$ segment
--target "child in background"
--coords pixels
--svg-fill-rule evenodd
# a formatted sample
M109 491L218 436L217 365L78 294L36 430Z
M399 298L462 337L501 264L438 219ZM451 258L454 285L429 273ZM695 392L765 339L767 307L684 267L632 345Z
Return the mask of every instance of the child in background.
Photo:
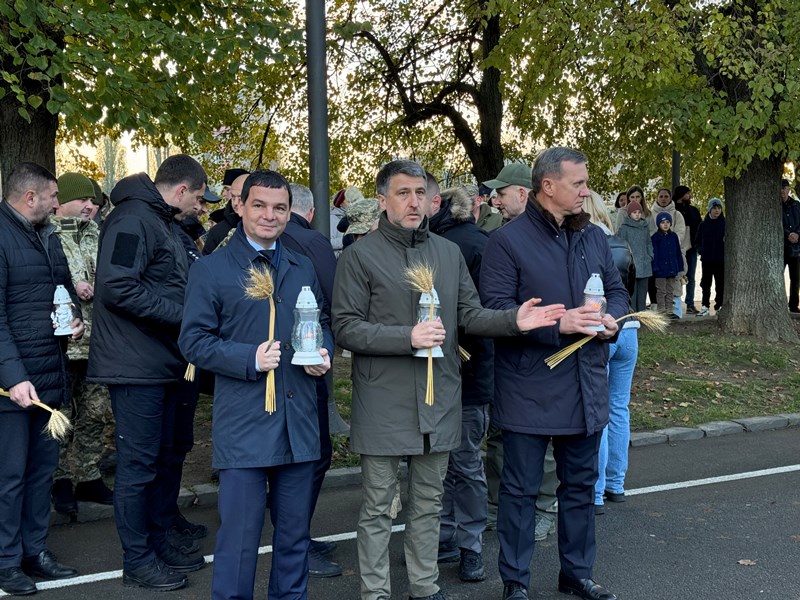
M724 256L725 222L722 206L722 201L718 198L712 198L708 204L706 217L699 227L695 242L702 264L702 275L700 284L702 292L702 307L696 316L705 316L709 314L711 283L713 278L715 282L715 300L714 309L716 313L722 308L724 296Z
M653 253L652 270L656 285L656 302L658 310L670 313L670 318L679 319L672 312L674 291L680 283L677 279L677 275L683 271L683 257L678 236L675 232L671 231L672 217L669 212L659 212L656 217L657 230L652 236Z
M618 228L617 236L629 243L634 260L636 275L634 290L631 297L632 309L637 312L646 309L646 298L649 279L652 275L653 247L647 220L643 218L642 208L638 201L633 200L622 210L627 211Z

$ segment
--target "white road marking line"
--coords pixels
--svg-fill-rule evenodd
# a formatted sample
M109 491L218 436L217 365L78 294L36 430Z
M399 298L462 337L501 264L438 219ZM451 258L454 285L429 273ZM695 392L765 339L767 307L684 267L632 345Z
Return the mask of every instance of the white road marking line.
M631 496L647 494L701 486L759 477L800 471L800 464L754 471L687 481L646 487L625 491L625 496Z
M786 466L707 478L639 488L625 491L626 496L632 496L649 494L747 479L796 472L800 471L800 464ZM55 589L122 578L122 570L111 571L79 576L67 579L37 583L37 590ZM323 541L348 541L356 538L356 531L314 538ZM268 545L259 548L258 555L264 555L272 552L272 546ZM405 524L392 526L392 533L405 531ZM213 563L214 555L207 555L203 557L207 563ZM0 591L0 597L9 596L4 592Z

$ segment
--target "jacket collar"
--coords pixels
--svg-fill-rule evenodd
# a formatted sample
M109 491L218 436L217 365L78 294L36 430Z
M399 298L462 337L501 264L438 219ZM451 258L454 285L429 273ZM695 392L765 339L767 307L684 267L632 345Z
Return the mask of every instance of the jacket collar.
M428 218L425 216L419 226L415 229L410 229L398 226L389 221L385 211L380 214L378 231L392 243L399 246L413 248L418 244L427 240L429 234L428 225Z
M576 215L567 216L564 220L563 224L559 226L553 214L543 208L531 191L529 196L525 211L526 215L533 220L539 220L548 224L557 231L561 229L565 229L571 231L579 231L584 228L590 221L589 214L583 211Z
M10 205L6 200L0 203L0 210L6 213L10 221L16 224L27 233L38 236L42 239L47 239L50 235L56 231L56 226L50 221L41 225L35 226L25 217Z
M116 206L124 202L135 199L145 203L166 222L170 223L180 210L166 203L164 199L150 178L144 172L126 177L119 181L112 190L110 197L111 202Z
M291 211L290 216L290 221L300 226L305 229L311 229L310 223L303 217Z

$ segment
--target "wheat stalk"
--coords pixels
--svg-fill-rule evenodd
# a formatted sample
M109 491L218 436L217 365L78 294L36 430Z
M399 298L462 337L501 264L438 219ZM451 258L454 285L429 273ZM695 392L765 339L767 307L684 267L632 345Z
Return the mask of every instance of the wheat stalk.
M465 362L470 360L471 356L467 350L465 349L460 345L458 345L458 349L459 355L462 361Z
M269 268L259 268L252 264L248 270L248 282L244 290L247 298L255 300L262 300L267 299L269 302L269 329L268 336L270 340L274 340L275 316L275 305L273 297L274 289L274 283ZM274 413L276 409L275 390L275 378L274 369L268 371L266 381L265 404L265 411L270 414Z
M187 366L184 376L184 379L189 382L193 382L195 380L196 370L195 366L190 362Z
M38 401L32 401L33 404L51 413L47 423L43 431L47 433L52 438L60 442L64 441L72 426L68 418L62 413ZM3 389L0 389L0 395L10 397L10 393Z
M432 294L434 286L435 271L431 266L425 263L413 263L404 270L404 279L416 292Z
M404 272L404 277L407 283L416 291L429 294L431 298L431 302L429 310L429 320L433 321L435 308L433 298L435 273L433 268L426 263L419 263L413 263L406 268ZM427 359L426 396L426 405L432 406L434 399L433 368L432 353L433 349L429 347Z
M635 318L639 320L642 325L651 330L662 333L666 330L669 324L669 320L664 314L657 311L647 310L627 314L614 320L618 323L626 318ZM545 359L547 366L551 369L559 364L578 349L596 336L587 336L574 343L564 348Z

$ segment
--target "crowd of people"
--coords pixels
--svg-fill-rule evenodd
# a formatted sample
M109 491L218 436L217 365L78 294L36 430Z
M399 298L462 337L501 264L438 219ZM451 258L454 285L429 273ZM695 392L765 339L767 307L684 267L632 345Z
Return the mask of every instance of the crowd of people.
M588 186L587 158L570 148L550 148L530 166L512 162L487 182L441 190L435 177L412 161L394 160L379 169L373 199L351 186L334 195L330 239L311 228L315 205L311 190L269 170L228 169L220 197L210 191L205 171L192 157L178 154L163 161L152 181L145 173L126 177L106 197L94 181L76 172L55 176L33 162L16 165L6 180L0 211L0 329L7 342L0 351L0 449L0 589L15 596L36 593L33 577L56 579L77 575L46 547L50 508L75 516L79 500L112 505L123 554L123 584L165 591L185 587L188 574L206 566L196 541L209 533L180 514L177 503L184 461L193 444L193 420L200 390L213 389L213 467L219 473L219 520L211 590L214 600L253 597L259 541L266 510L274 528L269 598L306 598L308 578L337 576L343 569L329 558L336 544L311 539L311 521L332 453L327 410L334 343L352 354L351 450L361 456L363 498L358 521L358 569L363 600L392 597L388 544L398 506L398 463L409 464L404 551L411 599L441 600L438 563L456 561L462 582L485 580L483 535L496 528L504 600L527 599L534 544L557 532L560 561L558 590L592 600L613 600L616 596L593 579L595 516L605 513L605 502L625 501L630 390L638 350L637 319L615 320L648 306L646 298L679 319L683 312L683 279L687 279L686 313L709 314L712 281L716 282L714 311L723 309L725 225L722 200L712 198L702 219L686 186L659 190L652 206L638 185L619 195L611 212ZM302 291L319 306L318 359L294 365L294 307ZM798 313L800 203L784 195L785 260L791 277L789 309ZM437 317L419 319L421 292L404 281L408 267L429 267ZM51 316L56 286L64 286L72 300L71 336L55 336ZM62 445L41 432L49 416L35 402L65 411L75 426ZM586 334L596 338L553 370L543 360ZM607 310L584 304L583 287L595 274L602 280ZM116 463L112 492L98 467L113 447ZM696 257L702 261L700 310L693 299ZM199 218L223 199L226 205L210 213L211 228L206 232ZM429 375L426 355L441 349Z

